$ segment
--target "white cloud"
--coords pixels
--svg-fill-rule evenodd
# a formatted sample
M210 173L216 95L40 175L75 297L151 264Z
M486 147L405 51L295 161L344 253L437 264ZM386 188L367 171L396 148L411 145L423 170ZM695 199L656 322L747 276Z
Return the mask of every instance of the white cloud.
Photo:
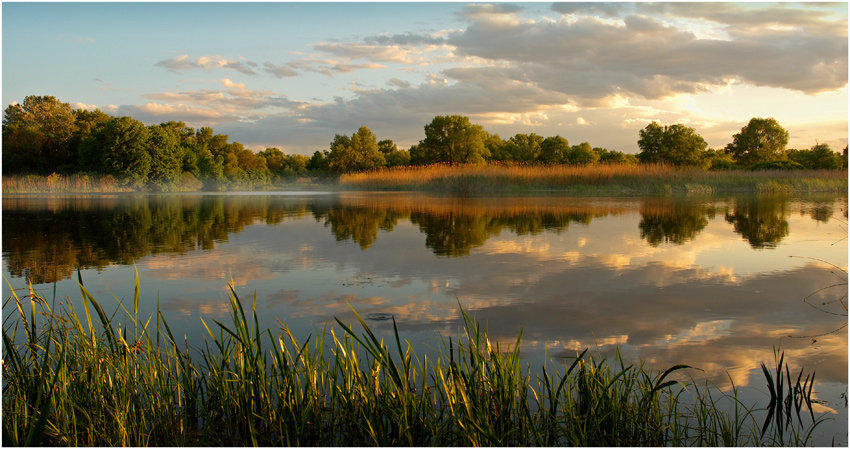
M217 69L225 69L234 70L247 75L255 75L256 73L251 67L257 64L249 61L245 62L228 59L218 56L211 56L205 55L193 60L186 54L173 58L160 61L154 65L173 71L184 71L196 69L202 69L206 70Z

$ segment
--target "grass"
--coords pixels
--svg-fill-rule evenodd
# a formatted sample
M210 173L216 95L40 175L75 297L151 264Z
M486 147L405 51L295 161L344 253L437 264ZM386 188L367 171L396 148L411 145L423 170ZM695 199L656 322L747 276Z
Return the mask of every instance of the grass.
M98 175L78 174L66 175L54 173L48 176L36 175L7 175L2 177L2 187L3 193L49 193L53 192L72 193L108 193L129 192L136 191L133 188L119 185L116 179L109 175Z
M529 445L626 446L806 444L821 418L798 413L810 401L812 378L803 383L797 414L773 406L763 426L756 419L757 409L747 408L738 400L736 388L724 394L682 376L690 367L678 364L656 374L640 364L627 364L618 353L614 361L596 360L586 350L565 361L548 360L536 373L520 362L521 333L511 347L492 346L481 326L461 308L465 330L459 337L446 339L439 356L419 358L395 327L389 344L378 338L358 315L360 330L337 319L338 326L301 342L282 323L278 332L258 327L255 295L250 311L230 288L231 322L203 322L208 332L201 349L190 349L186 339L176 339L160 311L147 317L139 317L140 288L137 273L132 310L121 304L109 315L79 281L84 308L81 315L68 302L57 309L31 290L19 297L15 291L4 306L12 308L3 328L3 445L112 446L200 445L209 446L476 446ZM764 369L779 399L791 374L780 358L775 372Z
M486 165L434 165L419 167L402 167L342 175L339 181L340 188L355 190L418 190L462 194L499 193L518 193L534 191L564 191L575 194L606 195L651 195L681 193L757 192L761 193L839 191L847 191L847 170L745 171L709 171L693 168L679 168L653 164L631 165L594 165L590 166L490 164Z

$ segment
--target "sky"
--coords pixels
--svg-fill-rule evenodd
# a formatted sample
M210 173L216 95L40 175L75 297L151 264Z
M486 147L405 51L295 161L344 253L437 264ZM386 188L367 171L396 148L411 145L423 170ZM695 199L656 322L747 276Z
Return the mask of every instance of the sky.
M808 148L823 142L840 152L848 142L848 3L212 3L2 3L2 99L4 108L31 95L52 95L76 108L99 109L112 115L127 115L152 125L175 119L195 128L206 126L257 151L273 145L288 153L310 154L328 147L335 134L352 134L365 124L381 139L391 139L404 149L424 138L423 127L438 115L460 114L505 139L522 132L565 137L570 141L636 154L640 129L654 120L663 125L678 123L694 128L714 148L723 148L752 117L774 117L790 134L788 148Z

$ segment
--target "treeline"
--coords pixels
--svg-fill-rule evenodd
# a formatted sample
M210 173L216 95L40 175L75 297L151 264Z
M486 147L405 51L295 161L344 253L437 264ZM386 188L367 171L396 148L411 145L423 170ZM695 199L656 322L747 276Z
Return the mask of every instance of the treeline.
M365 125L351 135L335 135L328 149L316 151L310 158L297 154L284 154L280 149L271 147L256 153L205 126L196 130L174 121L148 126L130 117L114 117L100 111L77 110L51 96L27 96L21 104L10 105L3 114L3 174L97 173L112 176L122 185L165 191L234 188L250 188L305 176L324 177L378 168L411 165L481 163L492 162L575 165L660 163L709 169L791 169L795 168L828 169L847 167L847 147L840 156L826 144L817 144L809 149L786 149L789 134L774 119L753 118L723 149L709 149L706 142L694 129L681 124L663 126L654 121L639 132L639 153L635 155L593 146L586 141L573 146L560 135L545 137L535 134L517 134L507 139L488 132L462 115L438 116L424 127L425 138L407 150L401 149L390 139L381 140Z
M249 188L307 174L308 157L301 155L286 155L276 147L255 153L238 142L228 142L228 135L216 134L210 126L194 130L181 122L170 122L148 126L130 117L113 117L101 111L75 110L51 96L27 96L23 103L10 105L3 114L2 147L3 174L34 173L38 174L86 172L114 176L119 184L162 191L212 189L235 187Z

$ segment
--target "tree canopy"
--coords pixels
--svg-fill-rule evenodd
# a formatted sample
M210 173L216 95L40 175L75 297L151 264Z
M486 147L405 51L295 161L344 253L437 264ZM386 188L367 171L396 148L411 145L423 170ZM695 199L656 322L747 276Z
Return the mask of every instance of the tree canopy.
M698 166L702 160L702 154L706 149L707 143L694 129L680 124L676 124L664 127L653 121L638 133L640 137L638 144L640 151L637 158L643 163L666 163L674 165Z
M435 163L440 162L452 164L482 162L489 156L489 152L484 143L487 135L480 125L471 124L468 117L456 115L449 116L436 116L432 122L424 126L425 138L418 144L418 148L422 153L425 163Z
M761 162L781 159L788 141L789 134L774 118L752 118L747 125L742 128L740 132L733 136L733 142L727 145L726 149L740 165L748 166Z

